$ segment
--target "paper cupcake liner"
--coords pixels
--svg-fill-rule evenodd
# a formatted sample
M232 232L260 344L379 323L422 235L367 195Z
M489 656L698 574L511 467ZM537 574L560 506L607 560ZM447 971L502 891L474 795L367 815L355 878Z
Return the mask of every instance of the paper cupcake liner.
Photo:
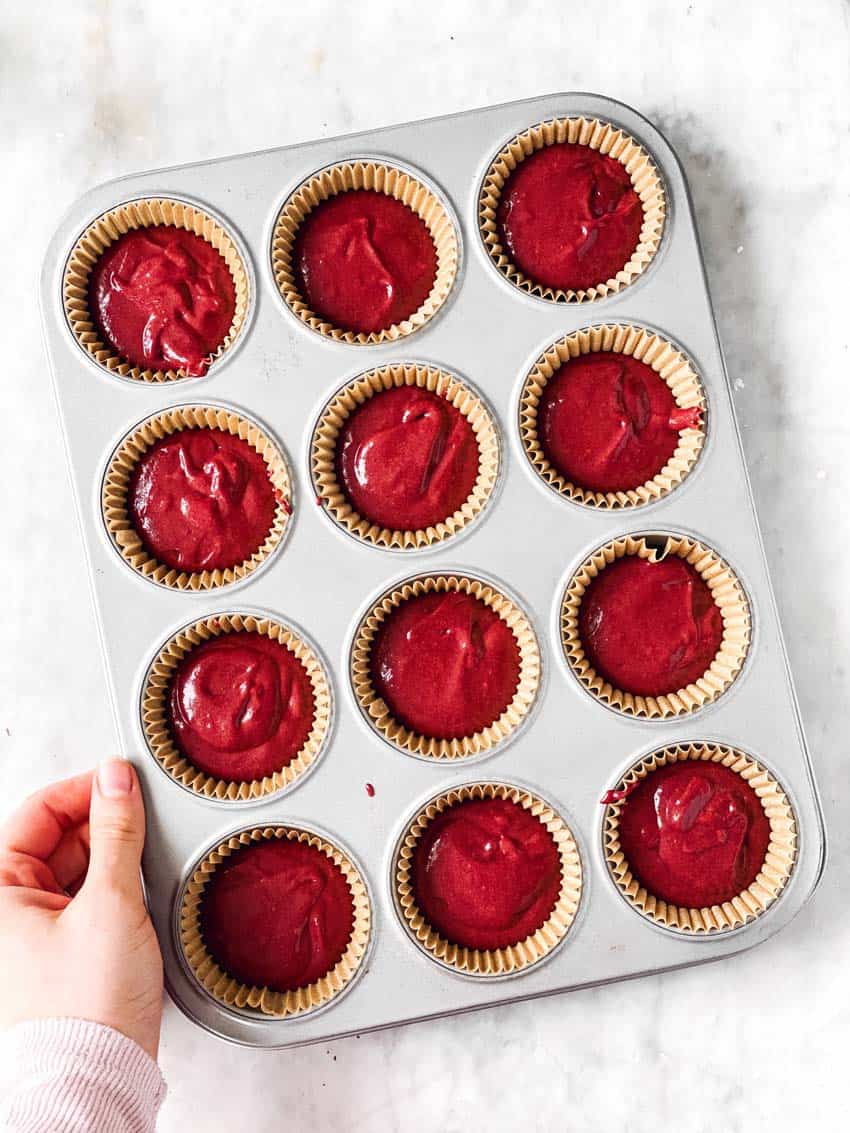
M566 936L576 916L581 897L583 880L580 855L573 834L563 819L549 804L519 787L497 782L479 782L454 788L432 799L410 824L397 850L393 869L398 907L408 934L429 957L461 972L478 976L502 976L527 969L544 959ZM511 947L488 950L471 949L448 941L431 927L416 904L411 877L413 860L418 842L428 825L438 815L460 802L494 798L507 800L520 805L540 820L556 843L561 860L561 890L555 906L544 924L532 934Z
M286 826L253 827L233 835L206 854L194 869L183 893L179 913L179 938L184 957L199 984L218 1001L228 1007L243 1009L250 1008L281 1019L305 1014L329 1003L348 986L357 973L367 952L371 930L371 905L365 882L357 867L342 850L312 831ZM206 948L201 931L201 907L206 884L219 865L232 853L249 844L272 839L282 839L303 842L318 849L334 862L344 875L351 894L353 906L353 930L346 951L326 975L306 987L285 992L243 984L225 971Z
M486 250L497 269L515 286L533 295L556 302L577 303L591 301L617 292L631 283L645 270L657 251L663 232L666 210L665 192L659 173L646 151L628 134L608 123L593 119L578 117L554 119L535 125L513 138L494 159L484 179L478 201L479 227ZM544 286L525 276L511 261L501 242L497 221L497 216L501 193L510 175L524 159L545 146L565 142L585 145L619 161L628 172L643 209L643 221L638 244L628 261L615 276L584 290L564 290Z
M635 878L620 846L619 823L624 801L607 805L603 823L603 849L609 872L618 889L631 906L649 920L685 934L702 934L728 931L753 921L778 899L791 876L797 853L797 828L793 809L781 786L766 769L753 758L737 749L712 743L687 743L666 747L643 758L624 775L617 787L625 790L661 766L685 760L719 763L740 775L758 795L770 825L770 839L765 859L757 876L748 888L720 906L689 908L669 904L649 893Z
M148 418L135 427L120 443L110 459L102 489L102 511L107 531L116 549L133 570L145 578L174 589L196 591L223 587L245 578L260 567L281 542L291 515L291 479L285 458L275 444L257 424L222 406L185 405L171 408ZM159 440L180 431L194 428L218 429L239 437L251 445L265 460L274 489L277 502L273 524L263 544L249 559L229 568L186 573L159 562L146 549L130 518L127 498L130 478L136 465L146 450Z
M695 465L705 441L704 423L698 427L682 429L676 449L668 462L652 479L633 489L604 492L595 491L571 483L550 463L541 446L537 430L539 403L547 383L565 363L581 355L600 352L614 352L631 356L648 365L664 380L680 408L702 408L704 417L706 402L701 382L688 358L667 340L640 327L614 323L582 329L554 343L537 360L525 379L520 395L519 418L520 437L528 460L544 483L563 496L583 505L609 510L641 506L655 501L670 493L688 474Z
M480 755L506 740L522 723L533 705L539 684L541 661L538 642L527 616L514 602L490 585L476 578L458 575L427 575L408 580L383 595L362 621L356 632L351 652L350 671L354 695L365 717L376 732L398 749L410 754L440 760L451 760ZM520 659L519 681L513 698L500 717L485 729L465 737L449 739L436 739L409 730L393 717L387 704L377 693L372 684L370 669L370 652L375 636L386 617L406 600L433 592L459 592L471 595L485 603L510 627L518 644Z
M494 420L483 403L466 385L453 375L437 368L409 363L399 363L371 370L350 382L337 392L325 408L313 434L311 449L311 468L315 492L336 524L363 541L382 548L416 550L436 544L458 533L478 516L490 497L498 476L500 457L499 437ZM442 396L466 417L474 431L479 450L479 466L478 477L468 498L460 508L441 522L425 529L409 530L391 530L371 523L354 509L337 480L335 461L337 440L347 418L361 405L376 393L402 386L414 386Z
M174 634L158 653L147 674L142 694L141 713L143 732L150 751L163 769L178 783L203 797L231 802L251 801L276 793L292 785L315 763L322 751L329 731L331 715L331 692L327 674L312 648L298 635L286 626L268 617L235 613L213 615L196 621ZM196 647L217 637L241 631L256 633L281 643L301 662L310 680L314 699L312 728L303 746L286 766L261 779L238 781L218 779L198 769L177 747L169 723L169 702L171 682L182 660Z
M272 267L279 290L290 309L314 331L337 341L355 344L373 344L396 340L412 333L429 321L447 299L457 275L459 256L458 235L445 207L433 192L413 176L394 166L367 160L340 163L323 169L300 185L284 204L275 224L272 239ZM423 220L431 234L437 253L436 275L431 291L417 311L408 318L383 330L369 333L349 331L334 326L310 309L297 287L292 260L292 254L299 226L310 212L322 202L351 189L375 190L402 202Z
M741 585L731 568L710 548L692 538L670 535L656 537L665 541L661 550L649 542L652 536L628 535L606 544L593 553L575 572L564 593L560 617L562 647L567 662L586 690L602 702L626 715L651 719L665 719L696 711L719 697L735 680L745 662L751 635L751 622L749 604ZM656 561L668 555L676 555L692 565L707 585L722 615L723 634L718 652L708 669L695 683L659 696L641 696L615 688L595 671L585 653L578 630L579 612L583 596L589 584L607 566L627 554Z
M184 202L168 198L143 198L116 207L98 217L78 239L71 252L64 272L62 288L65 314L72 333L85 351L108 372L143 382L174 381L188 377L182 370L151 370L135 366L102 341L89 308L89 277L97 262L108 247L129 231L159 225L185 229L203 238L222 255L233 278L235 290L235 307L231 327L222 343L211 355L212 360L220 358L234 344L245 324L249 306L249 281L246 266L233 240L222 225L201 209Z

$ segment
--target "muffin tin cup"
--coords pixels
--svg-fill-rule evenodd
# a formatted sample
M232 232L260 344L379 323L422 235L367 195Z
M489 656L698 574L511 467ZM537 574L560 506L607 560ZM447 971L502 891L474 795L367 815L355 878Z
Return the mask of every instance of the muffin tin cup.
M675 489L692 471L704 446L706 399L702 384L690 360L676 347L665 338L641 327L628 324L603 324L582 329L555 342L540 355L524 380L520 395L519 414L519 430L521 443L531 466L543 482L563 497L579 504L600 509L619 510L639 507L662 499ZM547 384L565 364L578 357L602 352L612 352L633 357L649 366L665 381L679 408L698 408L703 411L700 426L683 429L672 457L653 478L635 488L604 492L592 490L572 483L551 464L541 447L537 425L540 401Z
M65 267L62 285L64 310L69 328L82 350L106 373L144 383L161 383L193 378L179 370L151 370L132 364L101 338L89 307L89 282L91 273L103 253L122 236L131 231L154 226L164 226L183 229L201 237L222 255L232 276L235 292L235 307L230 329L222 342L210 356L210 364L223 357L237 342L247 321L251 297L248 265L234 238L222 223L201 207L182 200L166 197L143 197L117 206L98 216L85 230L73 246Z
M576 570L565 590L560 606L560 634L563 653L569 667L586 691L605 705L627 716L653 720L665 720L690 714L717 700L736 680L746 660L751 638L750 606L742 586L731 567L711 548L691 537L671 534L647 535L625 535L600 547ZM657 562L668 555L675 555L691 565L707 585L722 615L723 633L719 650L706 672L694 683L658 696L643 696L615 688L595 670L585 652L578 628L581 603L588 586L611 563L627 554Z
M109 459L101 490L102 517L109 539L126 564L140 576L165 587L180 591L206 591L232 585L247 578L263 566L282 543L289 528L292 511L292 483L288 465L279 447L259 424L233 409L222 406L198 404L176 406L147 418L125 435ZM199 572L186 572L159 562L145 547L130 518L128 507L129 481L138 462L147 450L160 439L188 429L217 429L245 440L265 459L277 502L272 526L262 545L247 559L230 567Z
M231 835L206 854L195 866L179 899L179 941L184 959L195 979L206 992L227 1008L253 1011L260 1015L283 1020L314 1012L328 1005L346 990L361 969L369 947L372 928L371 902L365 880L350 856L318 833L293 826L278 825L250 828ZM222 969L205 945L201 929L201 909L205 887L217 868L233 853L246 846L270 839L283 839L303 842L318 849L337 865L346 879L353 903L353 929L347 948L333 968L320 979L304 987L284 992L241 983Z
M159 651L145 675L140 706L142 728L147 746L161 768L180 786L206 799L227 803L244 803L260 800L286 791L312 770L325 749L332 721L332 694L327 672L314 647L299 633L275 618L251 613L220 613L196 620L172 635ZM264 778L244 781L218 779L197 768L178 748L169 725L169 701L171 682L182 660L202 643L236 632L255 633L281 643L301 662L310 680L314 699L314 710L311 730L303 746L287 764Z
M480 756L504 745L521 726L534 705L541 679L541 655L538 641L528 617L514 601L493 585L473 576L435 573L411 578L384 593L361 621L355 633L350 656L350 678L355 699L365 719L382 738L401 752L431 760L451 761ZM461 592L477 598L495 612L512 629L520 654L519 680L513 699L498 718L486 728L468 736L449 739L438 739L411 731L394 718L389 707L372 686L370 654L375 637L387 616L407 600L427 594Z
M542 961L564 942L578 912L583 886L582 865L577 843L568 825L552 806L537 796L517 786L502 782L483 781L455 787L434 797L408 824L393 857L393 881L397 911L405 931L426 956L444 966L466 975L482 978L504 977L526 971ZM503 799L518 804L537 818L553 838L560 856L561 888L555 905L545 922L532 934L512 946L496 949L473 949L448 941L430 926L416 903L411 876L413 858L419 841L431 821L458 803L485 799Z
M484 247L493 265L514 286L533 296L558 303L579 303L592 301L615 294L635 281L647 268L658 250L663 234L667 206L664 186L655 164L644 148L624 130L597 118L578 116L551 119L530 127L511 139L494 158L484 178L478 197L478 224ZM638 243L630 258L614 276L586 289L566 290L545 286L524 275L512 262L506 249L502 246L497 217L502 191L512 172L531 154L547 146L560 143L581 144L619 161L628 172L643 209L643 222Z
M317 499L340 529L365 543L382 549L396 551L419 551L434 547L460 534L480 516L494 492L500 468L500 440L495 420L481 398L456 376L443 369L416 363L396 363L368 371L343 386L324 407L313 433L310 454L311 476ZM461 412L473 429L479 450L479 467L477 479L468 498L458 510L435 525L415 530L394 530L371 523L354 509L338 481L336 470L336 446L340 432L349 416L375 394L400 387L415 387L437 394Z
M298 186L282 207L273 229L271 249L272 270L277 287L284 301L293 314L314 331L333 340L350 344L369 345L396 341L411 334L429 322L448 299L457 277L460 258L460 245L458 233L447 206L417 175L398 166L366 158L338 163L320 170ZM298 288L292 258L299 227L310 213L323 202L344 192L363 189L380 192L406 205L426 224L435 247L437 256L436 276L430 292L419 308L406 319L383 330L372 332L357 332L337 327L312 310Z
M751 787L758 797L770 824L769 846L759 873L749 887L722 904L707 907L691 908L673 905L648 892L634 875L620 845L619 830L620 816L628 798L606 805L603 820L603 852L610 876L622 896L635 911L655 924L681 934L704 936L730 932L745 926L764 914L781 895L792 874L797 856L798 835L795 814L787 795L777 780L760 762L739 749L720 744L695 742L672 745L653 752L635 763L617 783L616 790L626 792L652 772L668 764L685 761L717 763L735 772Z

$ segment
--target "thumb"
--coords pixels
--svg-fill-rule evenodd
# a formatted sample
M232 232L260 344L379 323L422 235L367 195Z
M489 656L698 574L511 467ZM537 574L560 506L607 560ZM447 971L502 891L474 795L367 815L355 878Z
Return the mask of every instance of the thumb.
M145 829L144 807L138 780L131 764L126 760L114 758L101 763L94 777L90 809L90 860L83 890L88 896L106 890L143 903L140 866Z

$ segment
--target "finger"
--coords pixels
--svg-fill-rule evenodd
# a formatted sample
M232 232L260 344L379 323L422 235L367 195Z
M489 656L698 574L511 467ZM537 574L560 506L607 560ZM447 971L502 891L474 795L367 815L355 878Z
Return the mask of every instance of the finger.
M119 892L126 897L143 902L140 868L145 826L144 807L138 780L130 762L119 759L109 759L99 766L92 791L90 814L90 863L80 895L96 895L105 891Z
M84 877L88 867L90 851L89 824L87 822L65 833L59 844L47 860L47 865L51 870L59 888L70 892Z
M45 862L55 850L65 833L86 820L90 804L93 772L89 772L52 784L27 799L0 829L0 853L29 855Z

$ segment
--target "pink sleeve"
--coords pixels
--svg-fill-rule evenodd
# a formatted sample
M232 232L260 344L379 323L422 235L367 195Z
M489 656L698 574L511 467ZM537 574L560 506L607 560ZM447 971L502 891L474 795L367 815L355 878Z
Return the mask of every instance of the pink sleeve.
M157 1112L165 1094L165 1085L157 1065L137 1043L109 1027L81 1019L59 1018L20 1023L3 1035L3 1068L7 1083L0 1107L0 1128L19 1133L148 1133L154 1130Z

